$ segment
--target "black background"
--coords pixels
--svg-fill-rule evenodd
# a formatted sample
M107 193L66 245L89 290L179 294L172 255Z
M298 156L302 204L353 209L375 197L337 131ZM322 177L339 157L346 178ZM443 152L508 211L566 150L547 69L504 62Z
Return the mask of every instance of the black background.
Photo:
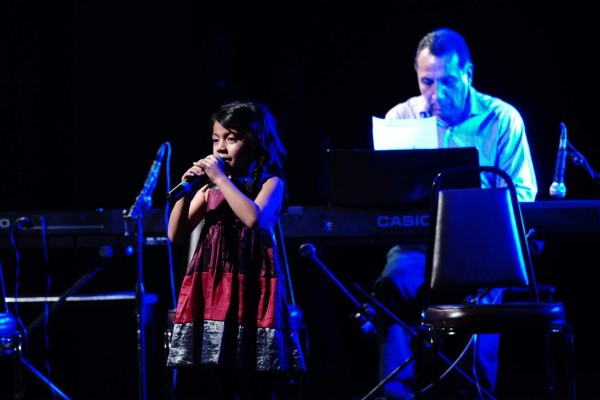
M160 144L170 143L153 197L153 207L165 207L165 193L174 186L191 162L210 153L207 119L221 101L249 97L267 103L277 118L289 154L291 203L297 205L324 204L327 191L324 155L327 148L371 148L371 115L381 116L394 105L419 92L412 64L417 41L431 29L445 25L462 32L470 45L475 66L474 85L480 91L500 97L516 106L524 117L539 184L538 200L548 200L561 124L566 123L570 141L595 169L600 168L597 123L599 82L596 76L597 17L588 4L580 1L536 5L518 1L448 1L294 2L92 1L48 2L7 0L0 7L0 211L127 209L136 201ZM323 275L297 258L297 242L293 240L287 246L299 304L304 311L311 338L312 382L322 383L341 398L364 395L376 383L373 341L360 335L346 317L353 307ZM572 237L556 239L539 258L541 274L556 283L581 331L578 348L584 378L589 371L597 378L599 373L586 346L594 345L582 322L597 279L597 237ZM326 264L342 277L357 281L368 288L383 266L390 243L361 242L317 243ZM162 314L169 303L167 250L162 247L144 259L149 291L159 293L158 335L162 334ZM135 361L131 314L126 305L117 315L125 339L113 356L128 354L122 361L100 363L98 370L118 366L135 393ZM81 272L77 268L96 265L96 251L76 255L60 251L51 252L57 270L72 268L54 290L60 294ZM566 176L567 199L598 199L599 187L584 170L569 165ZM98 290L134 290L136 262L130 258L119 261L110 278L94 278ZM68 327L67 338L85 327L79 323L79 309L67 309L57 324L60 335ZM14 255L5 248L2 254L8 277L13 276ZM59 376L59 382L76 391L74 378ZM91 352L87 345L65 346L65 351ZM29 253L22 262L25 268L37 268ZM99 336L98 330L86 328L85 334ZM104 381L90 380L89 385L106 386ZM95 367L85 365L92 377Z
M290 187L293 204L321 203L325 189L321 162L325 148L370 148L370 116L382 116L391 106L419 92L411 61L419 38L433 27L448 26L463 32L471 47L475 67L474 86L514 104L524 116L540 188L538 199L548 198L561 122L567 126L571 143L598 169L598 141L595 129L598 83L593 77L593 50L596 42L594 15L581 1L537 6L515 1L425 1L409 3L390 1L348 3L307 1L291 5L273 2L194 2L190 1L66 2L6 1L1 11L3 61L0 65L2 125L0 207L4 210L126 208L133 204L161 142L171 142L172 156L163 170L153 205L163 206L166 175L176 183L190 162L210 153L206 120L217 104L227 99L249 97L268 103L278 119L290 156ZM572 167L566 172L568 198L598 198L598 188L584 170Z

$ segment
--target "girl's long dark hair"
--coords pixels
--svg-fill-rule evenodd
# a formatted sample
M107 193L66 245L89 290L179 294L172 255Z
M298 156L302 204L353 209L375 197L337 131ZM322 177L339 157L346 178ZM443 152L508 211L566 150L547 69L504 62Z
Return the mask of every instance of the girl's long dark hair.
M210 128L216 121L229 131L234 131L251 145L252 158L256 161L255 168L251 172L250 181L246 187L248 195L255 198L267 177L276 176L283 180L285 189L283 205L287 205L287 185L285 171L287 160L287 154L279 136L276 120L266 105L255 101L234 101L221 106L210 118Z

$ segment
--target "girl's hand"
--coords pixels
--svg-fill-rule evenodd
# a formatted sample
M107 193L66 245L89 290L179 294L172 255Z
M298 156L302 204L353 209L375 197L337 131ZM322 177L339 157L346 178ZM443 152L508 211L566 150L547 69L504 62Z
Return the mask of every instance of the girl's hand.
M224 168L224 164L223 160L219 157L212 155L210 155L194 163L194 166L187 172L195 172L199 170L199 174L205 174L212 180L221 177L225 177Z
M205 171L199 166L199 162L194 162L192 167L190 167L182 176L180 181L184 181L188 178L196 176L200 176L205 175Z

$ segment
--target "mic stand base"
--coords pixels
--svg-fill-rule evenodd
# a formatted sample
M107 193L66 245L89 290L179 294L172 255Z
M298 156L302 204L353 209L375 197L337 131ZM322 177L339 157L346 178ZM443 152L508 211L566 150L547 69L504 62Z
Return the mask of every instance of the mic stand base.
M372 396L376 395L383 386L397 375L401 371L407 366L415 360L415 356L413 355L405 360L404 362L395 369L387 376L382 380L360 400L369 400L373 398Z
M41 383L45 385L54 393L60 395L62 399L70 399L66 395L38 370L21 355L21 332L15 332L9 344L6 340L2 340L2 351L0 355L7 353L15 353L10 355L16 357L18 362L25 366ZM47 313L42 313L31 323L27 327L28 332L35 330L49 315L55 312L68 298L74 294L87 282L93 277L110 261L108 259L104 261L92 271L87 273L78 280L65 292L58 299L49 309ZM15 371L15 399L19 400L22 398L20 394L21 389L16 381L19 375ZM6 339L3 335L0 339Z
M45 385L48 390L52 392L54 399L57 396L64 400L71 400L68 396L30 363L29 361L22 356L21 341L21 332L15 331L8 335L4 334L0 335L1 342L0 353L0 360L12 358L14 362L14 380L13 384L15 400L26 400L27 394L23 385L21 370L23 366L40 382ZM2 390L6 389L4 384Z

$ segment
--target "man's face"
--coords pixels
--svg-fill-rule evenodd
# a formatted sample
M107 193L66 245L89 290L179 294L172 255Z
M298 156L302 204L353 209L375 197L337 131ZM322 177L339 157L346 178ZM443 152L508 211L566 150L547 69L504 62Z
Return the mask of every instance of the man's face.
M430 53L428 49L424 49L417 57L416 69L420 91L428 102L430 114L447 124L451 126L463 121L468 91L471 85L473 68L468 62L462 70L459 66L459 58L454 52L439 57Z

